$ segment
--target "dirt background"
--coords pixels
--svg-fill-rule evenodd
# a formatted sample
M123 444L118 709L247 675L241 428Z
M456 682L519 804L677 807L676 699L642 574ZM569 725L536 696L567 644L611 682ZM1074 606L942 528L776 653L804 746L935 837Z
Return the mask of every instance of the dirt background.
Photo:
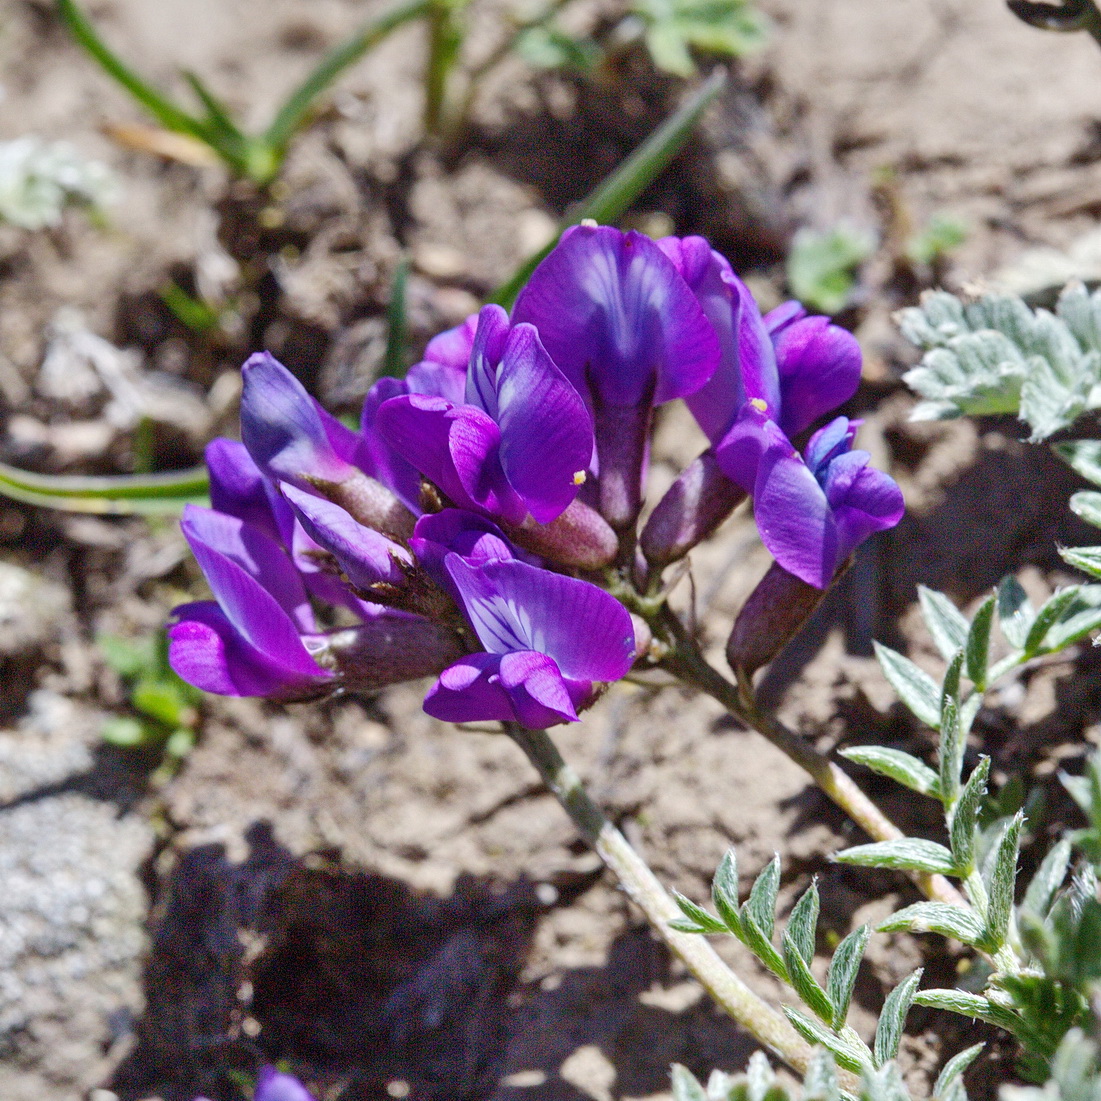
M308 707L213 699L203 702L199 744L170 781L153 783L156 759L103 746L102 723L125 710L125 691L93 642L99 631L144 638L201 582L174 523L63 516L0 501L0 1095L7 1101L239 1098L233 1073L285 1058L325 1101L384 1098L573 1101L667 1096L668 1064L739 1069L753 1048L664 954L506 739L438 724L420 713L421 685ZM121 148L101 128L140 121L135 109L70 43L45 0L7 0L0 10L0 139L33 133L66 140L115 169L121 191L104 227L72 213L56 231L0 230L0 450L4 459L43 471L123 471L134 463L135 407L155 424L143 445L161 469L193 464L207 439L234 426L240 360L267 346L336 409L352 410L381 363L385 305L398 257L411 257L410 313L413 344L462 319L674 105L683 89L632 57L600 84L508 64L485 88L468 142L446 161L424 144L419 127L421 32L402 30L341 81L329 108L296 144L266 232L246 234L249 201L220 175ZM995 0L760 0L776 27L769 49L742 63L687 151L627 219L654 232L707 233L771 304L783 295L782 261L793 229L847 221L878 236L856 303L842 318L864 341L867 381L848 411L867 415L864 442L904 485L910 512L900 527L867 547L854 571L764 685L785 719L826 748L868 741L927 751L868 656L875 636L937 667L913 606L919 581L968 604L1012 570L1038 600L1062 580L1054 544L1085 540L1064 507L1075 480L1007 423L910 426L899 376L910 356L888 317L937 277L954 287L997 272L1017 286L1098 268L1090 238L1101 203L1101 55L1087 37L1046 35L1021 25ZM785 907L818 875L824 943L912 898L905 880L830 866L827 856L859 835L780 753L673 686L620 684L559 743L665 882L701 900L723 850L734 844L746 882L778 851L783 856ZM151 78L179 90L179 68L195 69L257 127L316 56L376 8L354 0L98 0L90 8L104 34ZM990 695L971 750L992 753L999 782L1020 771L1049 794L1033 833L1055 830L1065 808L1051 777L1100 739L1098 659L1088 647L1014 677ZM745 516L692 557L696 614L719 659L729 621L768 564ZM935 941L875 936L852 1018L867 1033L886 988L923 963L930 982L953 982L955 964ZM186 330L157 296L167 279L233 303L242 263L255 276L217 339ZM970 236L942 272L912 271L899 261L901 240L937 211L965 216ZM902 1054L917 1087L977 1030L915 1010ZM695 453L700 440L684 411L668 411L655 450L655 492ZM979 1098L1012 1077L1011 1054L995 1041L969 1078ZM936 830L924 806L863 778L903 825ZM777 989L736 946L722 947L769 996ZM471 57L489 51L498 24L487 9ZM580 26L615 12L581 2Z

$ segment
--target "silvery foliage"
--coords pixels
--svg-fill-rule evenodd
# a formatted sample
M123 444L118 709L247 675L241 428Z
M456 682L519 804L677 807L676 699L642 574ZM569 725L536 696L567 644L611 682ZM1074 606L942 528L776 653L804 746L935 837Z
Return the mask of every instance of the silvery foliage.
M900 310L897 320L905 337L925 352L920 364L904 376L906 383L924 399L911 414L914 420L946 419L966 415L1017 413L1030 427L1032 441L1039 441L1072 424L1083 412L1101 407L1101 291L1091 294L1079 283L1068 286L1060 296L1054 314L1044 309L1031 310L1018 296L992 292L970 301L943 291L926 292L919 306Z
M35 230L57 225L66 206L74 205L100 209L111 201L117 188L112 176L105 164L84 158L67 143L46 141L36 136L28 135L6 142L0 142L0 221L25 229Z
M704 1087L684 1066L674 1065L672 1069L672 1090L674 1101L843 1101L850 1096L840 1090L834 1057L828 1052L820 1049L816 1053L800 1088L792 1089L778 1080L766 1057L760 1051L751 1056L745 1073L733 1075L720 1071L713 1071ZM889 1061L881 1069L864 1071L857 1101L910 1101L910 1094L896 1065ZM968 1101L962 1075L981 1050L981 1044L966 1050L946 1064L935 1084L933 1095L939 1101ZM1030 1097L1018 1101L1041 1101ZM1061 1101L1057 1094L1051 1101Z

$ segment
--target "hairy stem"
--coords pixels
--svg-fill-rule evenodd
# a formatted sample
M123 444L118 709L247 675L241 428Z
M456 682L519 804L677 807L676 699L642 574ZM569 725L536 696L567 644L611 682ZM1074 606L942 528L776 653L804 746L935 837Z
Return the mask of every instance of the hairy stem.
M669 638L672 647L661 663L682 680L700 689L725 707L731 715L769 740L805 771L831 800L842 809L875 841L899 840L905 836L882 812L844 771L800 736L757 708L748 690L743 691L709 664L676 615L669 608L662 610L660 628ZM969 907L966 899L943 875L914 872L914 880L928 898L956 906Z
M692 972L714 1001L776 1056L801 1073L806 1073L812 1051L780 1014L751 991L721 959L702 935L682 933L671 927L670 922L682 916L676 904L641 857L588 794L576 772L563 759L546 731L533 731L505 723L509 736L519 745L568 814L626 892L644 912L655 931ZM855 1078L842 1071L842 1087L854 1092L859 1088Z

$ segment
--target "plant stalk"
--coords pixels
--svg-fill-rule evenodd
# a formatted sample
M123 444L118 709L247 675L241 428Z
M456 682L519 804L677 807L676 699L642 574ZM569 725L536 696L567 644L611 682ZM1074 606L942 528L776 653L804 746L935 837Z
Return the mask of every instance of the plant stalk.
M578 828L669 948L682 960L712 998L767 1049L799 1073L806 1073L813 1051L784 1018L749 989L721 959L702 935L681 933L669 924L684 915L640 856L587 793L577 773L564 761L546 731L531 731L506 722L507 733L523 751ZM843 1088L855 1093L858 1089L857 1079L840 1070Z
M842 769L803 738L772 717L759 710L751 698L709 664L676 615L666 607L661 614L660 628L671 637L671 649L661 664L682 680L696 687L720 703L734 717L769 740L812 778L821 790L875 841L891 841L905 838L903 832L895 826ZM966 898L941 874L913 873L914 881L928 898L951 905L969 908Z

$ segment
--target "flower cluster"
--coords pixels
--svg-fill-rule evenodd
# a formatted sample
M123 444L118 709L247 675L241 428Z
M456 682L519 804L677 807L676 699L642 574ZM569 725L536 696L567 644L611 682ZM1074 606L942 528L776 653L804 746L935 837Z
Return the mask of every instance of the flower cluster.
M575 719L607 683L625 676L643 645L627 609L599 584L615 577L641 587L707 535L747 494L752 496L762 539L781 567L801 583L823 590L860 540L900 519L903 501L895 484L852 445L857 423L840 416L812 435L802 452L791 442L854 393L860 376L860 353L853 336L791 302L764 317L727 262L701 238L651 238L588 224L572 228L530 277L511 314L493 305L433 341L404 379L382 378L369 392L358 431L329 415L270 354L255 355L245 364L240 443L219 439L207 448L213 508L188 507L182 527L216 599L178 607L170 633L172 665L186 681L212 692L293 700L435 675L424 709L452 721L511 720L533 729ZM712 444L650 512L639 533L654 407L684 397Z

